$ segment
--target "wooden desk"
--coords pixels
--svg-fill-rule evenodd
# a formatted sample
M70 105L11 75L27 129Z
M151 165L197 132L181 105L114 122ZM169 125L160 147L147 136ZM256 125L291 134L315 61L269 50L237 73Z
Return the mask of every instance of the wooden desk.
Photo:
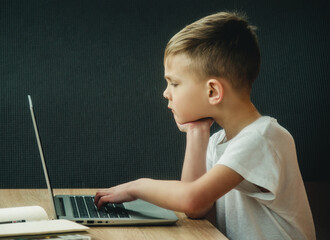
M191 240L198 239L202 240L213 239L211 240L217 239L221 240L228 239L209 222L206 220L194 220L188 219L183 213L176 213L179 219L175 226L140 226L136 227L130 226L114 226L90 227L88 232L91 237L96 240L121 239L119 240L128 239L132 239L136 240L143 239L157 240L184 239ZM48 197L47 189L0 189L0 208L10 207L38 205L44 208L50 216L51 204ZM54 194L95 194L96 189L54 189Z

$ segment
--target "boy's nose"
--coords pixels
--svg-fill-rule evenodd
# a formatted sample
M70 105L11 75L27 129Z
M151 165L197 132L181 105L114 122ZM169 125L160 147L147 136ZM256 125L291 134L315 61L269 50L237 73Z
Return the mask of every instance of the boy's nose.
M169 89L166 88L163 93L163 97L169 100L169 95L167 90Z

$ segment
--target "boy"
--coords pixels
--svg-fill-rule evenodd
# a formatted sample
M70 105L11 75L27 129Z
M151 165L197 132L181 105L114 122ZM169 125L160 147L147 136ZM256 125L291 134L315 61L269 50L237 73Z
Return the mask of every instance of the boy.
M97 192L95 198L95 204L100 207L107 202L118 202L131 201L139 198L169 209L186 213L190 218L203 218L215 205L218 228L231 239L316 239L312 217L297 160L294 142L290 134L271 117L261 116L250 100L251 87L259 72L260 64L260 56L258 43L254 27L249 25L245 19L238 14L222 12L208 16L184 28L171 39L167 45L164 59L165 75L168 85L164 93L179 129L187 134L187 143L181 181L160 181L149 179L141 179ZM224 129L210 137L210 128L214 120Z

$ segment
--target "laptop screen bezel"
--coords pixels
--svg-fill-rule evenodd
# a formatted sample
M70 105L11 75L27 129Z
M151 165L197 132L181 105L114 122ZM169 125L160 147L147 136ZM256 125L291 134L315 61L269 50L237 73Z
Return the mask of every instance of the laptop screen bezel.
M31 115L32 120L34 128L36 138L38 146L40 156L44 174L48 190L49 197L51 200L51 207L52 215L51 219L57 219L57 216L55 207L54 196L49 177L47 167L44 156L40 138L38 129L34 112L33 107L32 100L30 95L28 95L29 104Z

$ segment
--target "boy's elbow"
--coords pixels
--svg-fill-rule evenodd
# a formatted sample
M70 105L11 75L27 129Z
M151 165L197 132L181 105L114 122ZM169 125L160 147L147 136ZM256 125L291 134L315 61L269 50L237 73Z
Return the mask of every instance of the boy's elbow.
M201 198L193 194L189 196L188 195L184 204L183 211L187 217L191 218L196 219L204 218L207 214L210 208L209 207L204 205L201 201Z
M186 212L185 214L188 218L195 219L200 219L205 218L206 214L204 214L197 212Z

